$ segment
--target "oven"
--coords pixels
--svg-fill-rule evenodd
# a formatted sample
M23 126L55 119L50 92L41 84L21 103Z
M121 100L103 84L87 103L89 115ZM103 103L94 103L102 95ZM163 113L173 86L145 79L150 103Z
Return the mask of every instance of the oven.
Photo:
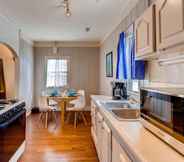
M159 137L160 138L180 153L184 155L184 89L182 88L143 88L142 87L140 97L141 95L141 115L142 119L141 120L144 126Z
M20 103L22 104L18 104L15 106L10 106L11 108L9 109L7 105L6 108L10 110L8 110L1 114L0 115L0 162L8 162L13 156L25 140L25 136L26 120L26 116L25 103ZM3 110L4 109L0 110L3 111Z

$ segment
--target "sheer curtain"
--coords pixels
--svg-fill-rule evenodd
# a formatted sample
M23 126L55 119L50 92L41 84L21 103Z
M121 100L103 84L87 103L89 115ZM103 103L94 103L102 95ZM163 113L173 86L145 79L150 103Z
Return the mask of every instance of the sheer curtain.
M46 75L47 75L46 78L47 78L46 81L46 86L47 88L52 87L64 87L68 85L68 77L69 67L68 63L69 65L69 60L66 58L59 57L57 58L47 58L47 66L46 70L47 68Z

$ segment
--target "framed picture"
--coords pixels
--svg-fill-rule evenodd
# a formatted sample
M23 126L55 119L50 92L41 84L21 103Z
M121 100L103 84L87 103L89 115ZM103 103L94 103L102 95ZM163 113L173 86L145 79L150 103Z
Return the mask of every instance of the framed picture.
M111 53L106 54L106 77L113 77L113 52L109 52Z

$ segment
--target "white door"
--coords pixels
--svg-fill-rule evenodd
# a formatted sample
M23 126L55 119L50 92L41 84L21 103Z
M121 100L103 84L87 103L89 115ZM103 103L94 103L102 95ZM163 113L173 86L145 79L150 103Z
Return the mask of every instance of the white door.
M152 5L144 12L142 16L137 19L135 23L135 27L136 43L136 57L142 56L144 55L151 54L156 51L156 42L155 35L156 37L155 28L156 28L155 21L155 5Z
M130 158L124 149L119 143L117 139L113 136L112 137L112 162L132 162L131 158Z
M182 0L157 0L156 3L156 12L157 36L157 47L159 50L160 51L165 50L171 47L173 47L182 43L184 43L184 1Z
M97 151L100 162L102 161L102 148L103 150L102 146L103 132L102 126L103 122L103 118L99 112L97 114L97 129L96 127L97 131L96 130L97 135L96 133L97 139Z
M110 129L105 122L103 122L102 127L103 134L102 135L103 139L102 140L102 161L100 162L111 162L111 153L112 155L111 142L112 140L111 131Z

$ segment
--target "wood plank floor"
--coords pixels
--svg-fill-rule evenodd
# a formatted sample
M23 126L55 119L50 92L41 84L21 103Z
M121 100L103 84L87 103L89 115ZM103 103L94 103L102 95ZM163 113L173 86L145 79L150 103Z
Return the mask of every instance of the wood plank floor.
M95 148L92 139L90 131L90 126L85 127L83 123L81 123L75 130L73 127L72 123L70 124L65 125L65 126L61 131L60 126L60 116L58 113L58 117L57 126L52 122L49 123L49 125L48 129L43 128L43 124L39 123L38 116L38 114L33 114L28 118L27 123L27 128L26 137L27 143L25 152L19 161L20 162L98 162L98 158L97 157Z

